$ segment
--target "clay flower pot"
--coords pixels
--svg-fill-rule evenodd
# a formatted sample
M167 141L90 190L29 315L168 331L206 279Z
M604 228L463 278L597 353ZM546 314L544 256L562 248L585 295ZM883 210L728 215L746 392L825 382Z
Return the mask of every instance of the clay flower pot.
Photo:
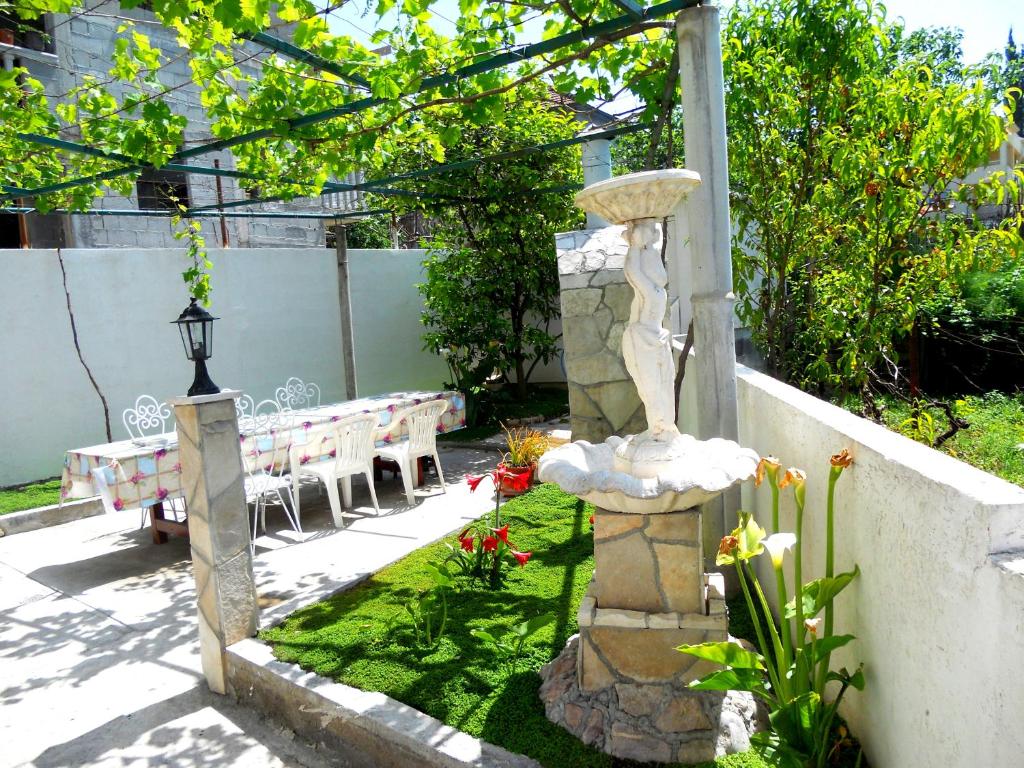
M7 29L0 29L0 43L9 45L13 45L15 41L15 38L13 30Z
M503 497L508 498L517 496L525 492L533 483L536 470L536 464L523 467L510 467L501 462L498 466L498 474L500 478L500 492Z

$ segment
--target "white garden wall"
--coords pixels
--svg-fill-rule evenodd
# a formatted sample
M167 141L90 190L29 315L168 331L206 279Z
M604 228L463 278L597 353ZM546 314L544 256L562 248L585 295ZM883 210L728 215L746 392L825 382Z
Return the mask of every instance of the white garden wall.
M425 330L421 322L423 303L416 286L424 280L422 265L426 252L418 249L396 250L366 250L348 251L353 325L355 337L357 392L361 396L399 389L437 388L450 378L446 364L440 357L424 351L422 337Z
M218 386L242 389L257 398L273 397L275 388L291 375L318 382L325 401L344 399L344 377L335 251L325 248L281 249L210 249L214 265L212 311L218 317L210 374ZM6 277L0 287L0 352L4 382L0 404L0 487L59 474L65 449L105 442L101 404L75 354L56 250L0 250L0 270ZM170 324L188 302L181 274L186 265L180 249L66 249L63 253L82 352L109 404L114 438L125 437L119 414L144 392L162 399L185 392L192 379L192 367L186 360L176 327ZM419 315L422 304L416 289L421 251L350 251L358 391L362 395L410 387L439 387L446 376L443 362L421 349Z
M829 455L847 447L856 462L839 481L836 519L836 564L843 571L859 564L862 574L837 601L837 629L859 637L837 659L849 667L864 661L867 690L849 693L844 712L874 768L973 768L1020 765L1024 749L1024 731L1020 728L1024 699L1019 670L1024 669L1024 490L754 371L738 367L739 424L741 444L809 471L804 559L811 567L810 577L821 576L824 542L824 504ZM750 483L744 490L744 504L763 525L770 524L770 495L766 485L755 491ZM784 491L783 529L792 530L794 512ZM694 393L684 401L683 425L692 418Z

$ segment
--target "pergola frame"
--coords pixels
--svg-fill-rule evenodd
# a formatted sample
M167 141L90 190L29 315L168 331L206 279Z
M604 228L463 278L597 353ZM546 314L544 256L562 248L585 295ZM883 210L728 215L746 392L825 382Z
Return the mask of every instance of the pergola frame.
M597 38L625 29L641 21L657 19L700 4L702 0L670 0L645 8L630 0L615 0L615 4L627 11L623 15L537 43L516 46L507 51L447 73L425 78L416 91L402 96L408 97L472 76L538 57L585 40ZM600 139L606 139L647 128L645 124L628 124L613 128L585 133L573 138L425 168L415 171L357 183L328 182L323 184L320 195L349 191L364 191L385 196L404 196L438 200L444 197L381 185L466 169L482 163L519 157ZM0 203L9 202L0 212L27 213L36 210L30 207L9 205L16 199L31 198L108 180L157 167L127 156L77 142L33 133L19 133L18 138L27 142L64 151L108 159L124 164L117 168L91 175L31 189L0 184ZM187 164L181 161L276 136L272 129L260 129L176 152L161 169L183 173L263 181L262 175L232 170ZM230 208L284 200L278 197L232 201L186 209L182 217L228 216L339 219L385 213L387 209L331 214L257 211L231 214L223 211ZM241 37L277 53L333 74L346 81L361 86L369 85L366 81L312 52L265 33L250 33ZM341 106L293 118L287 122L290 128L301 128L363 111L398 99L366 97ZM107 209L92 209L85 211L59 211L89 215L175 216L175 212ZM537 191L549 192L579 189L578 184ZM284 178L285 183L305 183Z

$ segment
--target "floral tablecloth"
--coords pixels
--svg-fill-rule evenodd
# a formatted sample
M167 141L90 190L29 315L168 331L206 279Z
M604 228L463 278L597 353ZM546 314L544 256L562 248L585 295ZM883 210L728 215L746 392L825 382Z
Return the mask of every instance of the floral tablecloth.
M183 496L176 433L171 432L137 441L128 440L67 451L65 458L61 486L61 498L81 498L108 491L114 509L148 507L164 500ZM327 424L358 413L376 413L378 417L377 445L381 446L408 438L405 423L392 425L393 414L411 406L430 400L447 399L449 406L437 426L437 432L444 433L465 427L465 399L458 391L441 392L397 392L289 412L289 426L272 437L245 434L245 423L240 424L240 448L243 456L258 458L274 451L274 446L307 444L302 454L302 462L325 460L328 443L308 438L317 426ZM98 470L106 489L98 488L93 473ZM287 450L277 452L286 457Z

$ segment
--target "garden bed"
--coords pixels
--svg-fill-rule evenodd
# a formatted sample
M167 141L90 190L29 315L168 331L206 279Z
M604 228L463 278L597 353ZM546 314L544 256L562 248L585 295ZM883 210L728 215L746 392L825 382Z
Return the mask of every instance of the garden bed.
M610 757L588 747L546 719L539 695L539 667L554 658L576 630L576 611L593 571L593 541L589 523L592 507L550 485L542 485L502 506L503 522L510 524L510 537L519 549L534 552L526 567L512 569L503 588L497 591L463 581L451 600L446 630L435 648L418 646L405 604L431 585L425 565L442 561L449 551L443 541L416 551L351 590L292 614L283 623L260 634L278 658L354 688L383 693L466 733L519 754L527 755L550 767L623 765ZM476 628L499 636L518 624L543 613L553 613L556 619L528 639L519 658L504 658L470 633ZM714 765L753 768L769 765L757 753L748 753L721 758Z

